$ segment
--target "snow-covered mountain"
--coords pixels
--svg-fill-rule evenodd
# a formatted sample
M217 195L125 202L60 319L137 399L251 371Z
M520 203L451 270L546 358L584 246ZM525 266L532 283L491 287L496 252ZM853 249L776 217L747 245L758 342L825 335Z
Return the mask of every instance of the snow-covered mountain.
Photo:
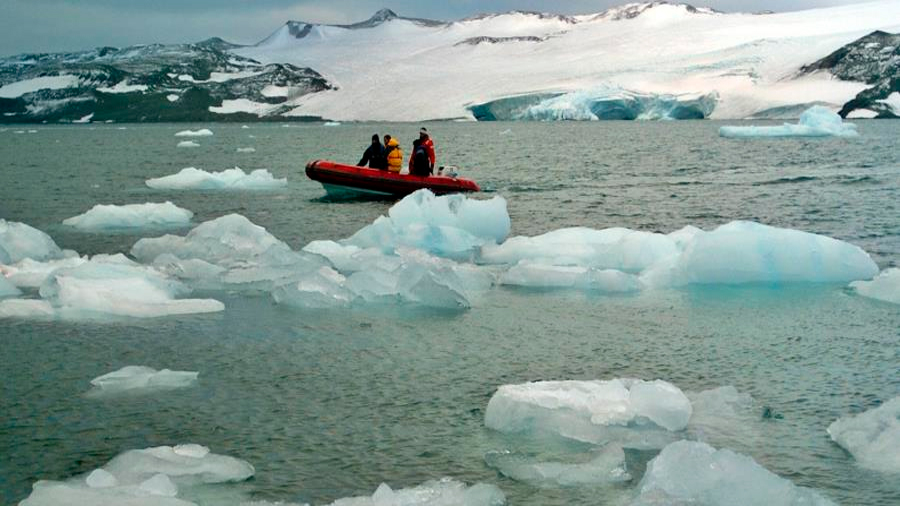
M345 26L290 21L254 46L214 45L142 46L158 52L184 52L177 62L160 63L134 47L116 51L116 61L125 62L133 52L143 68L156 65L156 70L129 76L109 71L101 56L94 57L87 73L69 63L70 55L58 56L50 67L34 54L0 60L0 110L9 120L35 118L34 111L51 106L77 73L80 100L91 95L108 115L110 90L125 92L116 96L116 101L148 103L146 94L168 97L198 93L207 98L192 103L186 116L204 113L199 119L299 118L317 117L335 120L415 121L429 119L667 119L795 116L811 103L826 104L838 111L881 78L866 73L879 65L860 66L852 72L817 62L878 29L889 34L900 31L900 1L880 0L868 3L777 14L727 14L683 4L656 2L628 4L599 13L573 16L518 11L481 15L451 22L402 17L385 8L366 21ZM173 111L187 102L154 101ZM861 53L878 60L885 46ZM893 109L888 105L870 113L889 117ZM91 101L84 100L77 113L90 113ZM177 119L171 114L164 116L143 115L150 119ZM107 65L127 73L121 62ZM232 84L219 87L218 78Z

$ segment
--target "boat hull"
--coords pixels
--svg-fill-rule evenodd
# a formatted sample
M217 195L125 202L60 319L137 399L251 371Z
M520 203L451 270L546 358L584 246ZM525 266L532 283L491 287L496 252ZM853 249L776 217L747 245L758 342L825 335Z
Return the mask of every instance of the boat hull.
M481 191L473 180L440 175L427 177L396 173L375 169L346 165L324 160L316 160L306 164L306 173L309 178L322 184L330 195L337 194L357 193L367 195L391 197L402 197L420 189L426 188L438 195L452 193Z

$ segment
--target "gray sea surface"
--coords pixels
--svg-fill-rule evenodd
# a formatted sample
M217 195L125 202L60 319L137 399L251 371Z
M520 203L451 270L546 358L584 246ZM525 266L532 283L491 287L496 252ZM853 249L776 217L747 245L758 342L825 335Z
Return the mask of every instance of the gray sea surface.
M443 477L499 485L512 505L628 504L653 452L626 452L633 481L609 486L543 489L506 478L485 464L485 453L520 448L527 443L484 428L486 402L500 385L538 380L635 378L664 379L689 392L731 385L753 397L755 416L744 437L711 437L710 444L743 453L797 485L814 488L839 504L900 504L900 478L862 468L824 432L835 419L870 409L900 394L900 306L859 297L840 285L713 286L613 295L497 288L470 310L449 312L399 307L314 311L277 306L269 297L216 292L227 308L222 313L108 322L0 320L0 502L13 505L27 496L37 479L66 479L100 466L123 450L195 442L254 464L255 478L227 489L243 499L325 504L346 496L371 495L382 481L397 489ZM900 121L859 121L859 139L722 139L715 121L682 122L512 123L430 123L440 164L458 165L461 175L475 179L490 196L506 197L514 235L533 235L568 226L620 227L668 233L689 224L708 229L738 219L824 234L862 246L882 269L900 264ZM346 238L390 209L390 200L326 200L322 186L305 178L304 163L317 158L356 162L374 133L395 135L407 152L420 124L279 124L11 126L0 126L0 218L24 222L50 234L60 246L86 254L125 252L144 234L81 233L60 223L96 205L170 201L195 213L194 224L238 212L298 250L311 240ZM267 192L182 192L150 190L143 182L191 166L210 171L264 168L290 182L285 189ZM197 386L170 392L99 399L85 396L92 378L131 364L201 372ZM176 148L175 131L209 127L216 135L196 139L200 148ZM591 448L574 444L530 449L546 456L589 453Z

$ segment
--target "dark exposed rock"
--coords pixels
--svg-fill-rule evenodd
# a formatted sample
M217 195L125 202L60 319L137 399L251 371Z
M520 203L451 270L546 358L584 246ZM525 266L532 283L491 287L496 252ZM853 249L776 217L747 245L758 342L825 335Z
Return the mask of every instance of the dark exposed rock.
M542 42L546 40L546 37L530 36L493 37L489 36L481 36L477 37L473 37L465 39L455 44L455 46L466 45L476 45L484 43L492 44L514 42Z

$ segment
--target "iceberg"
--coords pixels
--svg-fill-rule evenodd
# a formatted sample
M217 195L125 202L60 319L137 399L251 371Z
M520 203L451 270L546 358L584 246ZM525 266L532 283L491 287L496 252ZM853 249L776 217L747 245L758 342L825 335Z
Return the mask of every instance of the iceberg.
M607 381L545 381L515 385L502 385L489 401L485 415L485 425L489 428L507 433L548 432L569 439L596 444L615 442L626 448L643 449L659 448L672 441L674 433L686 429L691 416L693 406L683 392L672 384L661 380L647 381L628 379L615 379Z
M64 254L49 235L37 229L23 223L6 221L0 217L0 264L12 264L27 258L40 261L45 260L62 258Z
M399 247L417 248L434 255L457 259L469 259L481 245L495 244L504 240L509 233L511 225L505 199L499 196L486 200L471 199L459 194L436 196L429 190L423 189L412 193L390 208L387 216L382 216L347 239L342 243L362 248L375 247L389 253Z
M159 371L146 366L126 366L120 369L95 378L90 382L93 388L88 395L97 396L108 394L133 393L175 389L187 387L195 383L199 374L198 372L184 371L173 371L165 369Z
M394 491L388 484L382 483L371 496L344 498L333 502L328 506L442 506L446 505L463 506L502 506L506 504L506 497L500 489L493 485L479 483L467 488L465 484L449 478L443 478L439 480L430 480L418 486Z
M729 138L782 137L854 137L858 136L856 125L851 123L844 123L842 119L838 114L823 106L813 106L802 113L798 124L790 124L786 123L781 126L722 126L719 131L720 136Z
M900 268L891 268L883 271L871 280L867 281L860 280L850 283L850 288L860 295L870 298L896 304L900 304Z
M639 494L631 506L651 506L701 504L707 506L755 505L780 506L834 506L834 503L813 490L797 486L762 467L751 458L726 449L718 450L704 443L685 441L677 441L668 445L648 464L646 472L639 485Z
M129 450L119 455L104 466L82 476L65 481L42 480L35 483L31 494L21 502L20 506L57 506L61 504L82 504L96 506L195 506L195 503L179 498L183 491L200 486L244 481L254 475L255 470L249 463L232 457L211 453L208 448L195 444L153 447L141 450Z
M197 130L186 130L180 131L175 134L176 137L195 137L212 136L213 132L208 129L199 129Z
M878 407L854 416L843 417L832 423L827 430L832 440L849 452L862 467L886 473L900 473L900 397L896 397Z
M268 190L281 188L287 185L287 178L275 178L271 173L264 169L257 169L248 174L238 167L218 172L209 172L192 167L188 167L175 174L158 178L149 179L144 183L151 188L161 190Z
M194 141L182 141L178 143L177 143L176 147L179 148L189 148L200 147L200 144Z
M611 444L590 455L590 460L582 463L548 462L537 462L523 455L507 451L499 452L490 452L485 455L485 463L509 478L543 488L568 487L591 485L600 485L625 482L633 479L627 471L625 463L625 453L621 447Z
M117 316L142 318L221 311L225 308L221 302L210 299L178 299L174 297L187 293L187 287L152 268L122 261L122 257L110 261L106 258L92 259L74 267L62 268L52 271L41 285L39 293L43 300L6 299L0 302L0 317L40 317L55 316L63 318L85 318Z
M154 203L119 205L96 205L90 210L80 215L65 219L62 223L83 231L96 231L149 228L153 229L179 227L187 226L194 214L190 211L179 207L169 201L161 204Z

